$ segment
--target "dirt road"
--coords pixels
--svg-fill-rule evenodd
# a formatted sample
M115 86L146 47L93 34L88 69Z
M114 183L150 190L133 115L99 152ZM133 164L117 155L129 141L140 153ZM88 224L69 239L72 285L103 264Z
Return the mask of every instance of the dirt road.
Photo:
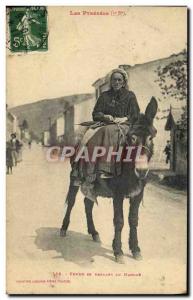
M78 194L67 237L62 239L59 235L59 230L63 217L64 199L68 188L70 167L68 163L64 162L51 163L46 161L45 154L45 149L38 145L32 144L31 150L26 148L23 152L23 160L13 171L13 175L7 175L7 288L8 292L22 293L25 289L25 293L127 293L181 293L185 291L186 255L186 193L148 184L145 191L144 206L140 206L139 221L139 242L142 250L143 260L138 262L132 259L128 250L128 224L127 220L129 204L127 199L124 203L124 213L125 223L122 236L123 248L125 256L125 264L122 265L115 263L111 247L113 236L113 209L111 200L99 198L99 205L94 207L94 218L96 227L100 234L102 245L93 242L87 232L82 193Z

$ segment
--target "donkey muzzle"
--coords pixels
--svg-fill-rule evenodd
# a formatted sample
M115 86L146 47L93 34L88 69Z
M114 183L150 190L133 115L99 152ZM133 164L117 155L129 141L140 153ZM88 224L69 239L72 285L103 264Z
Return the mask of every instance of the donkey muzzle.
M145 155L141 155L137 158L139 159L136 159L135 164L135 173L137 177L141 179L145 179L147 177L149 170L148 162L148 158L147 155L143 154Z
M139 169L135 168L135 172L136 176L140 179L145 179L147 176L149 172L149 169Z

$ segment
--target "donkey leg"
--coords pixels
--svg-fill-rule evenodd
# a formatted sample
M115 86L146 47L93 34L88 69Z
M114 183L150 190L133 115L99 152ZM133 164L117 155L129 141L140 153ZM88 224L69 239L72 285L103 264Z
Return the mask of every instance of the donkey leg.
M66 210L62 225L60 231L60 235L62 236L66 236L66 232L68 228L70 221L70 217L72 209L75 203L76 196L78 192L79 188L78 186L74 186L73 184L73 180L71 179L69 188L68 193L66 198L65 203Z
M129 239L129 247L131 251L133 256L136 260L142 260L141 251L138 244L137 230L138 222L138 216L139 208L141 201L143 197L143 193L142 191L139 195L134 197L130 199L129 221L130 230Z
M120 263L123 263L123 255L121 239L121 235L122 229L124 225L123 208L123 201L124 197L120 195L118 195L113 199L114 215L114 220L113 218L114 228L115 230L113 243L112 245L115 257L115 260Z
M96 242L100 242L100 239L99 234L96 230L94 224L92 212L94 204L94 202L89 199L85 197L84 200L85 210L87 223L88 233L92 235L93 240Z

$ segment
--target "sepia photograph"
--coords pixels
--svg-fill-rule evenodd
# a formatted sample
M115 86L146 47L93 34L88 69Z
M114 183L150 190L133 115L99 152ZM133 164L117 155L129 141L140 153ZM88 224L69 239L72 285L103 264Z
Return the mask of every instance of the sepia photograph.
M188 293L188 130L189 123L188 80L188 8L184 6L6 6L6 202L6 293L10 295L48 294L71 295L183 295Z

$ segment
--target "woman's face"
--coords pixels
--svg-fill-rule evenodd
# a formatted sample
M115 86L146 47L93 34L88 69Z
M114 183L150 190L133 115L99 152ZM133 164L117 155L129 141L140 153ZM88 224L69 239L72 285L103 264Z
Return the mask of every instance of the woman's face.
M116 91L120 89L124 86L125 86L125 82L122 74L117 72L118 73L113 73L112 77L111 78L111 84L112 88Z

